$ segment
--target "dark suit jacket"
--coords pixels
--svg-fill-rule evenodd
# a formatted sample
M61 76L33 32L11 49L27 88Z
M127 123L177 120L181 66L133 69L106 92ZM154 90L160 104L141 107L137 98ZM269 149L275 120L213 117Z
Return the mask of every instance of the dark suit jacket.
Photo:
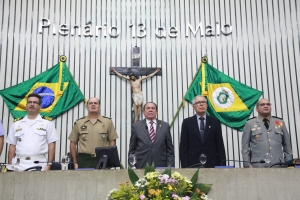
M147 129L146 120L144 119L133 124L132 127L130 142L129 150L129 154L136 154L137 161L136 168L145 168L147 162L150 166L154 162L155 167L161 167L174 166L174 147L172 142L172 138L170 132L170 128L169 124L161 120L157 120L156 133L155 137L154 142L151 141L149 133Z
M205 167L208 168L213 168L216 166L221 166L226 164L225 150L223 141L220 121L218 119L206 115L206 123L205 127L204 142L201 138L196 115L185 119L184 119L182 124L180 145L179 150L181 165L182 168L187 168L193 165L200 163L199 158L201 153L206 154L207 160Z

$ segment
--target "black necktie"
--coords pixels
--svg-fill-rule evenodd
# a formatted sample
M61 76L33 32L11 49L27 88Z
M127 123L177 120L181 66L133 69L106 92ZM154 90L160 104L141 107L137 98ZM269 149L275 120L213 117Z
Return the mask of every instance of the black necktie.
M204 119L206 118L203 117L198 118L200 119L200 133L202 141L203 141L204 137Z
M264 123L264 124L267 130L268 130L269 126L268 121L270 121L266 118L263 119Z

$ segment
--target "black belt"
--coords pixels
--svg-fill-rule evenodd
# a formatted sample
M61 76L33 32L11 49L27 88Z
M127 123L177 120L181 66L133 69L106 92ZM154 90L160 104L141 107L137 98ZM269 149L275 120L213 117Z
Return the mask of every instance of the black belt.
M90 154L86 153L79 153L79 156L82 157L96 157L96 154L94 153Z

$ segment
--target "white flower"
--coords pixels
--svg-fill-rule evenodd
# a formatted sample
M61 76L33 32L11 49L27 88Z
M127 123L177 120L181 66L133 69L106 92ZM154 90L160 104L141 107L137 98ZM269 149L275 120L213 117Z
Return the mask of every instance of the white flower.
M107 196L106 200L110 200L110 198L109 198L112 193L117 191L117 189L114 189L110 191Z
M201 199L204 200L212 200L207 198L209 197L208 196L204 194L204 195L201 196Z
M138 182L136 182L135 185L136 187L140 187L142 185Z

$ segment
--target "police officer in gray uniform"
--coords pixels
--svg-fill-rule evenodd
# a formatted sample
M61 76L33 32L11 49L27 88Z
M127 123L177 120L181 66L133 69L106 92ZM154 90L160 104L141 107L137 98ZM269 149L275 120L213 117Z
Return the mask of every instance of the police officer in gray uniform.
M271 102L267 99L262 99L257 102L256 109L258 113L258 117L253 118L247 121L244 128L243 132L242 141L242 154L245 168L260 167L267 167L273 164L287 161L293 159L292 150L290 136L283 120L276 117L271 117ZM271 161L270 163L259 163L265 160L266 153L269 153Z

